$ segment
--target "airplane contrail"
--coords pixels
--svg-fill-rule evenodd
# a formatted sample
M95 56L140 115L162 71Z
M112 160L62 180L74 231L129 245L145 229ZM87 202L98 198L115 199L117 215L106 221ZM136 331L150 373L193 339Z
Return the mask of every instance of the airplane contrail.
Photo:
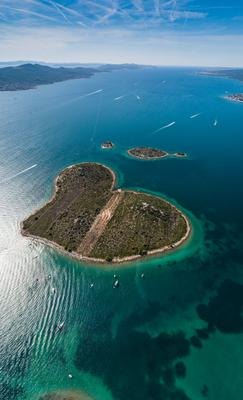
M10 180L30 170L36 167L39 164L35 164L21 171L16 174L4 179L2 182L5 182Z
M168 128L176 124L175 120L174 122L172 122L166 125L161 127L153 132L154 133L156 133L160 131Z

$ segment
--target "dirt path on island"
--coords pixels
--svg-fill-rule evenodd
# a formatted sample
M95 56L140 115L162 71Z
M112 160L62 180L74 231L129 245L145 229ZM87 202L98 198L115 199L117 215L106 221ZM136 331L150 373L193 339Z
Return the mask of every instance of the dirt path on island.
M77 253L87 257L91 253L100 237L104 231L107 225L111 219L120 202L124 196L124 192L118 190L112 194L112 196L105 206L97 216L90 229L84 238L81 242L77 250Z

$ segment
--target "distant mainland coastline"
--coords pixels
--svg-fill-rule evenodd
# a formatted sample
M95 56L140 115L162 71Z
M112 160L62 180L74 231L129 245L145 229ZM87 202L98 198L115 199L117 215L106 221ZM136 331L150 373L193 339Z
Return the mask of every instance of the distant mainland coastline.
M27 90L35 88L40 85L52 84L58 82L69 80L89 78L98 73L105 72L109 72L120 69L135 69L141 66L134 64L120 64L114 65L110 64L93 67L81 66L75 67L51 66L33 63L20 64L22 65L4 67L0 68L0 91L12 91Z
M213 70L209 70L200 72L200 75L208 76L212 76L226 78L238 80L243 81L243 69L241 68L237 69L227 69Z
M209 76L219 77L224 78L233 79L241 81L243 81L243 69L222 69L220 70L210 70L201 72L200 75ZM228 94L224 96L225 99L230 101L239 103L243 103L243 93L235 93L231 94Z

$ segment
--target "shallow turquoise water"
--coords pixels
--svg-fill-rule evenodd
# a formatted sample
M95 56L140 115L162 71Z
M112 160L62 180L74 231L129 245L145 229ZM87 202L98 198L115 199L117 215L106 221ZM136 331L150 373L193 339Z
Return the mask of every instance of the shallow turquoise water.
M0 210L0 316L0 399L37 400L40 394L57 389L78 388L87 392L96 400L105 400L210 399L237 400L243 397L242 365L243 355L243 323L241 319L243 288L242 182L243 162L242 144L243 106L223 99L225 91L236 92L242 91L243 86L240 82L216 78L199 76L194 69L151 69L98 74L90 80L71 81L22 92L0 93L0 177L1 187ZM37 243L21 237L19 230L20 221L50 197L54 177L66 166L80 161L98 161L112 167L118 174L118 186L159 193L182 207L192 219L194 230L192 240L177 252L161 257L138 262L121 269L81 265ZM126 157L127 147L139 145L157 146L169 151L186 151L190 157L186 160L168 159L146 163ZM100 142L110 139L116 143L116 149L107 152L100 150ZM184 377L176 377L175 366L179 361L183 362ZM120 285L118 290L113 289L114 273L119 275ZM155 133L153 131L176 120L175 126ZM208 326L205 339L195 330ZM57 325L65 321L63 332L58 332ZM203 303L211 306L202 311L198 305ZM198 118L189 119L195 113L202 113ZM85 96L100 89L104 91L89 96ZM113 99L122 95L126 96L118 101ZM145 280L141 279L141 272L145 273ZM212 126L216 118L219 125Z

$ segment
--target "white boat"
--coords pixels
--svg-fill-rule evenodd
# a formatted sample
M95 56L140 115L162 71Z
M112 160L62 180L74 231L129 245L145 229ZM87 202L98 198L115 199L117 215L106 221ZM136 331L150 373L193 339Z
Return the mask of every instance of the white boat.
M218 122L218 120L216 118L213 124L213 126L217 126Z
M114 283L113 287L116 288L120 287L119 286L119 280L117 279Z
M60 330L62 330L64 326L64 322L61 322L58 326L58 330L62 331Z

